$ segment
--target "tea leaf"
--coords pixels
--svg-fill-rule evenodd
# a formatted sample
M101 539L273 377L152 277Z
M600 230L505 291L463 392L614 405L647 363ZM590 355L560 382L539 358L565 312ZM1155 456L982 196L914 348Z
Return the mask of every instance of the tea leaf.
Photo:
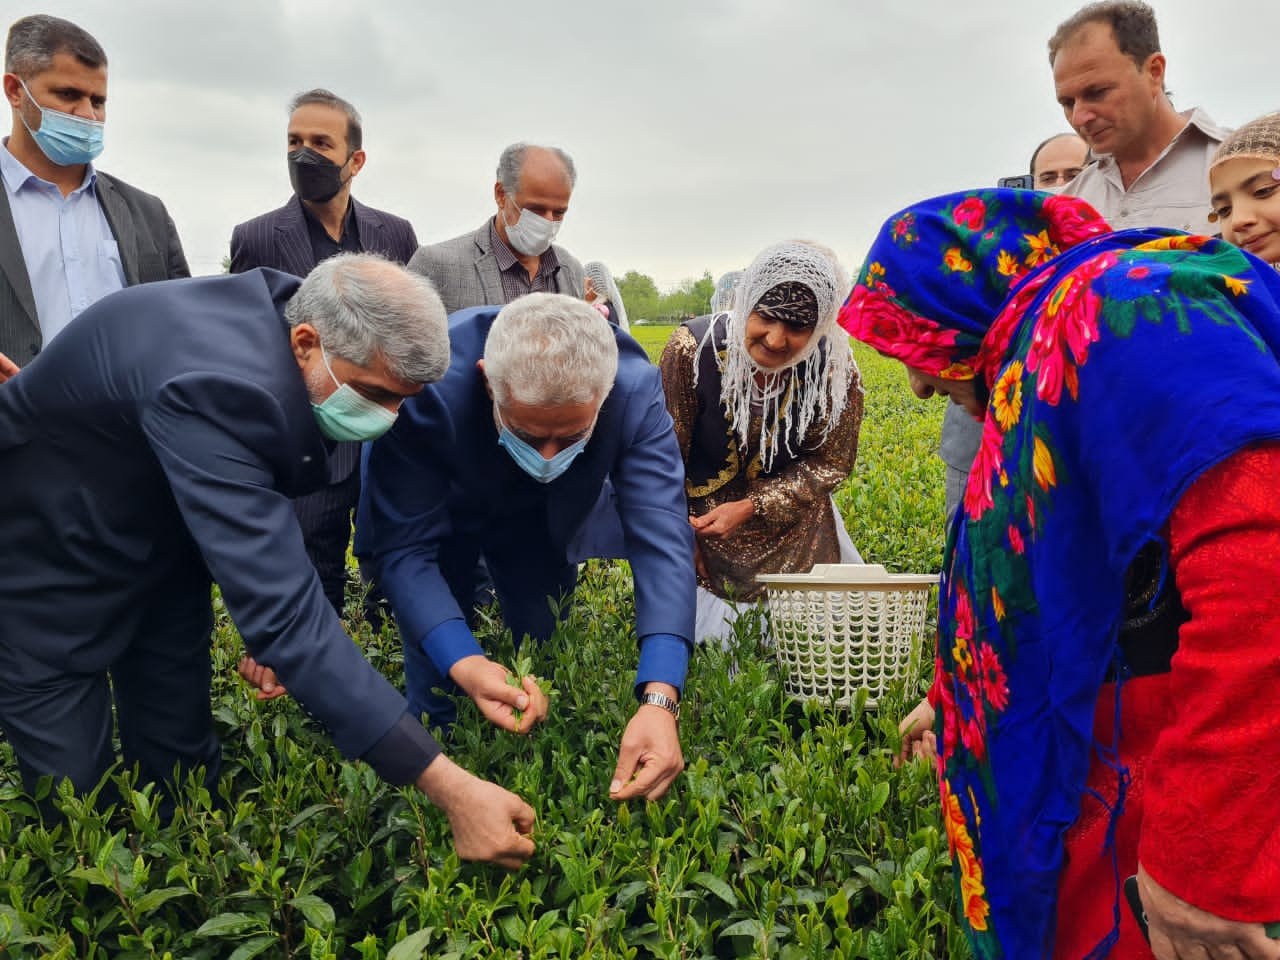
M289 903L302 913L308 924L320 931L328 931L333 927L335 920L335 914L333 908L323 899L314 895L303 895L291 899Z
M718 877L705 872L697 872L690 878L692 882L712 893L733 909L739 906L739 901L732 889L725 881Z
M264 926L262 918L238 912L227 912L211 918L203 923L196 931L196 936L211 937L226 937L244 933Z
M271 936L259 936L244 942L230 955L229 960L249 960L262 954L278 943L278 938Z
M391 947L386 956L386 960L420 960L424 957L429 946L431 937L434 931L430 926L412 934L401 940Z

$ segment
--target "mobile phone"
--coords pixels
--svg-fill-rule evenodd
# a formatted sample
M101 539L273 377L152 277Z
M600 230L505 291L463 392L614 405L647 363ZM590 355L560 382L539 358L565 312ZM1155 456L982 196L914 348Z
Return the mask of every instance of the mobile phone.
M1138 890L1138 884L1136 875L1131 875L1124 881L1123 888L1125 897L1141 931L1148 944L1150 944L1150 938L1148 926L1148 922Z
M1034 189L1034 178L1029 174L1014 176L1004 177L998 178L997 185L999 188L1022 189Z

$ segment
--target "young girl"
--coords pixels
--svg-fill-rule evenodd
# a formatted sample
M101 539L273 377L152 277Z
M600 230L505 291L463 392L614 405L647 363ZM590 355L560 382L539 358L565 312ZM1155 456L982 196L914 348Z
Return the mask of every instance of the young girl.
M1233 132L1219 147L1209 173L1212 210L1210 221L1218 223L1224 239L1269 263L1280 265L1280 111L1260 117Z

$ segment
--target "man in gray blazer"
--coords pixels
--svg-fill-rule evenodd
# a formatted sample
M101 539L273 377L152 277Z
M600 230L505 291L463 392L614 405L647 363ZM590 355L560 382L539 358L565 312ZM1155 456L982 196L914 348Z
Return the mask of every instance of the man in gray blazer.
M102 150L107 84L107 57L98 42L78 25L49 15L23 17L11 26L6 43L3 90L12 110L12 129L0 152L0 349L0 383L26 364L83 309L104 295L130 285L190 275L174 224L160 200L93 168L92 162Z
M500 306L530 292L560 293L580 298L584 296L584 272L580 262L553 241L566 214L576 179L576 168L570 155L558 148L519 142L507 146L500 154L493 191L497 212L477 230L440 243L421 246L407 265L410 269L430 278L449 313L476 306ZM476 571L476 604L483 605L492 599L492 585L482 556Z
M562 247L552 243L567 212L577 173L571 157L562 149L519 142L506 147L499 158L494 194L497 211L478 230L443 242L420 247L409 263L409 268L430 278L450 313L473 306L503 305L529 292L555 292L582 298L585 289L582 264Z

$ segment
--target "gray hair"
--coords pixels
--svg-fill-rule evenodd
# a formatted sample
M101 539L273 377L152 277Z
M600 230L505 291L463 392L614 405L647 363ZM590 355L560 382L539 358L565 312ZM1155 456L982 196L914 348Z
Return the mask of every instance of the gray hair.
M391 374L410 383L429 383L439 380L448 368L450 355L446 310L429 279L375 254L338 254L323 261L311 271L285 307L285 317L291 328L305 321L314 326L328 353L366 369L379 357L384 359Z
M499 406L511 399L532 406L557 406L580 403L601 403L613 387L618 365L618 351L612 327L599 312L581 300L562 294L532 293L513 300L500 311L493 323L484 346L484 372Z
M349 154L362 148L362 120L360 114L350 102L323 88L315 88L296 95L290 102L288 110L290 116L303 105L323 105L342 112L347 118L347 143Z
M84 66L94 69L106 67L107 57L101 45L84 29L67 20L47 15L32 15L20 19L13 23L8 32L5 55L5 71L27 78L50 68L57 53L70 53Z
M499 159L496 176L505 193L513 197L519 191L519 181L527 154L530 149L540 149L549 151L557 156L564 165L571 190L576 184L576 168L570 155L560 148L522 142L517 142L506 147L502 152Z

